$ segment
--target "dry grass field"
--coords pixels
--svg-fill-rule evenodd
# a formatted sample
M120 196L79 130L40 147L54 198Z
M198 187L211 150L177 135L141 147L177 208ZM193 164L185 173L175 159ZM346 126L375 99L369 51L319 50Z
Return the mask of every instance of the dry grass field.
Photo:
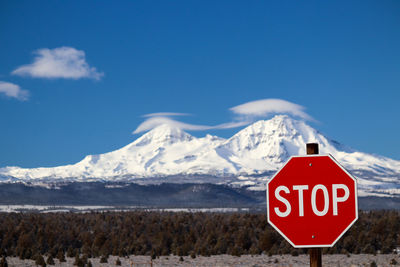
M248 266L254 267L269 266L281 267L286 266L298 267L309 266L309 255L303 255L296 256L286 255L273 255L275 256L259 255L254 256L248 255L244 255L239 257L228 255L218 255L207 257L199 256L193 259L189 256L182 257L176 256L162 256L153 260L148 256L131 256L128 258L119 258L123 267L178 266L230 267L237 266L243 267ZM400 256L396 254L380 254L376 255L364 254L349 254L349 256L338 254L336 255L323 255L323 266L328 267L348 267L375 266L372 264L376 262L376 266L400 266ZM7 257L8 266L22 267L37 266L33 260L21 260L17 258ZM96 267L117 266L116 261L118 257L110 256L107 263L100 263L100 258L94 258L90 259L92 266ZM67 258L67 262L61 263L55 258L55 265L50 266L65 267L74 267L74 258Z

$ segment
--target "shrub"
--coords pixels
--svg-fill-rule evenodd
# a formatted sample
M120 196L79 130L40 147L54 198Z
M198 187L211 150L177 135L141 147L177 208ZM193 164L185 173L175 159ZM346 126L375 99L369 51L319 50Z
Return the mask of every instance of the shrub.
M0 267L8 267L8 264L5 256L4 255L0 261Z
M295 249L291 251L291 255L294 256L299 256L299 254L298 250L295 250Z
M55 265L54 259L53 258L51 254L47 259L46 263L49 265Z
M57 259L61 262L66 262L65 256L63 251L62 250L59 250L58 254L57 252Z
M35 264L38 265L43 266L41 267L46 267L46 264L44 259L42 255L38 254L35 256Z
M100 263L107 263L108 261L106 256L101 256L100 261Z

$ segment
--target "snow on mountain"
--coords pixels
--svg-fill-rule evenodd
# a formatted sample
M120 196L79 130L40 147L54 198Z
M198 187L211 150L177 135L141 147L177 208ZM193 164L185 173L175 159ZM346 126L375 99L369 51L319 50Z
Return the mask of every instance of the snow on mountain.
M353 170L360 169L373 172L380 174L386 173L395 174L400 174L400 162L383 157L359 152L327 138L319 132L302 121L292 119L284 114L267 121L259 121L242 130L231 138L216 150L222 154L229 155L231 161L241 166L241 170L247 173L261 173L267 170L275 170L279 168L293 155L306 155L306 143L319 143L320 154L331 154L343 165L347 168Z
M222 155L229 155L230 160L239 166L242 172L247 173L261 173L267 170L275 170L288 160L291 155L305 155L306 143L314 142L318 142L323 149L328 153L336 151L327 139L312 128L301 121L294 120L286 116L277 116L268 121L259 121L247 127L235 135L216 150Z
M193 182L200 182L198 176L207 176L219 177L219 182L240 186L248 186L254 189L263 189L267 179L293 155L305 155L306 143L315 142L319 143L321 154L331 154L346 168L352 172L359 180L360 195L400 195L400 161L393 160L385 157L363 153L349 148L329 139L302 121L296 120L284 115L278 115L269 120L259 121L247 127L228 139L208 135L202 138L196 138L181 130L167 125L162 125L148 132L133 142L122 148L105 154L87 156L81 161L76 164L51 168L39 168L27 169L16 167L10 167L0 168L0 181L42 181L51 182L56 180L75 181L87 181L106 180L111 181L138 180L151 183L158 177L172 177L167 181L174 182L179 182L178 176L189 176L194 178Z

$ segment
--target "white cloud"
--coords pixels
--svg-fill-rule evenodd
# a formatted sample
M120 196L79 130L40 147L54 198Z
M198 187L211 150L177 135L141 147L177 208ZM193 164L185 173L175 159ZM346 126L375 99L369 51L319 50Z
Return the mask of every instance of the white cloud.
M160 117L177 116L188 116L192 114L187 113L183 113L167 112L159 112L157 113L152 113L143 115L142 117Z
M29 91L21 89L18 85L12 83L0 81L0 93L2 93L11 98L15 98L19 100L24 101L28 100L29 96Z
M40 49L34 52L36 56L33 63L21 66L14 70L12 74L23 76L28 76L36 78L60 78L71 79L90 78L98 80L105 74L97 71L95 67L90 67L85 58L85 52L71 47L60 47L53 49Z
M305 108L302 106L285 100L279 99L264 99L260 100L248 102L231 108L229 109L236 114L243 116L252 117L264 117L275 113L288 114L299 117L306 120L315 120L311 116L304 112Z
M232 122L220 124L215 126L203 125L198 125L185 123L174 120L167 117L151 117L139 125L133 133L135 134L147 131L152 129L158 126L165 124L184 130L197 131L216 129L223 129L234 128L249 124L246 122Z

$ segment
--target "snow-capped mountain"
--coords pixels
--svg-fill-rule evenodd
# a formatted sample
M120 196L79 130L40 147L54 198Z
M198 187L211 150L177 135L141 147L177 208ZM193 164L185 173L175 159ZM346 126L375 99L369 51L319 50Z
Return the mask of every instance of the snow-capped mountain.
M0 168L0 178L4 181L43 182L66 181L139 181L143 183L152 183L158 181L179 182L182 177L192 182L205 182L198 177L213 177L213 182L220 183L226 183L238 186L247 186L252 189L265 189L264 185L267 179L293 155L305 155L306 143L315 142L319 143L321 154L331 154L346 168L358 178L360 195L395 195L400 196L400 161L393 160L385 157L364 153L354 150L329 139L302 121L296 120L284 115L278 115L271 119L259 121L240 131L229 139L225 139L209 135L202 138L196 138L181 130L167 125L162 125L148 132L133 142L122 148L105 154L87 156L77 164L50 168L36 168L30 169L15 167Z

